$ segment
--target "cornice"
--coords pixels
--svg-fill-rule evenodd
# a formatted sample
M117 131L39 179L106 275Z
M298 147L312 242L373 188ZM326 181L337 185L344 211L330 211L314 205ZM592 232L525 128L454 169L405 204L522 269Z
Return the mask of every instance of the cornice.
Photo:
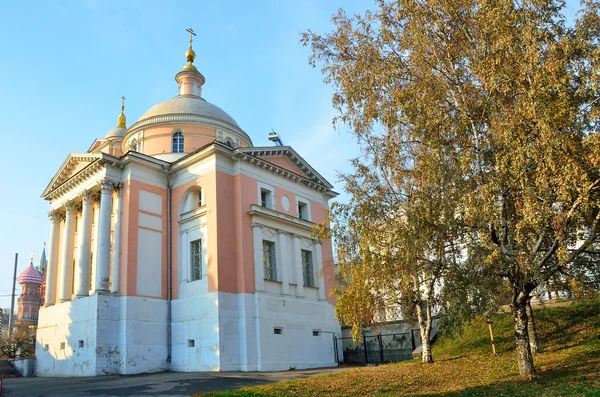
M232 124L217 118L188 113L179 114L178 112L173 114L159 115L149 117L138 121L128 128L124 138L125 139L136 132L149 126L175 124L185 123L186 124L192 123L197 124L209 125L226 129L236 132L246 139L250 143L252 142L251 138L242 130L238 127Z
M246 162L263 169L291 180L295 182L303 184L313 189L323 193L332 192L330 188L317 179L310 179L273 164L267 161L253 155L245 151L236 151L233 155L235 159Z
M239 148L239 151L257 157L275 157L284 156L294 164L298 169L307 174L310 179L318 181L323 185L332 190L333 186L311 166L292 148L288 146L274 146L272 147L255 147Z
M248 214L249 215L253 216L252 226L271 228L271 226L263 223L260 220L261 218L283 223L289 226L294 226L304 230L307 232L312 233L312 229L315 223L295 217L270 209L254 204L253 204ZM296 234L294 233L285 231L289 234ZM306 235L301 238L307 239ZM317 241L317 240L311 238L312 240Z
M42 198L49 200L59 197L67 193L88 179L92 176L108 166L111 166L120 168L119 159L115 157L102 153L98 153L98 158L76 173L64 181L60 182L58 180L51 184L42 195Z

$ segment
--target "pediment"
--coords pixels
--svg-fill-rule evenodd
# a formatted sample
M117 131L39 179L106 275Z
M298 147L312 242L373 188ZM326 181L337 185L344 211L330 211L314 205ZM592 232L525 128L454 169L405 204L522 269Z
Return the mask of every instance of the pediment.
M279 167L308 179L314 182L325 186L330 189L334 187L323 177L305 160L289 146L275 146L273 147L260 147L240 148L239 151L246 154L252 155Z
M89 165L102 157L101 153L70 153L54 176L42 195L42 198L61 185L70 178Z

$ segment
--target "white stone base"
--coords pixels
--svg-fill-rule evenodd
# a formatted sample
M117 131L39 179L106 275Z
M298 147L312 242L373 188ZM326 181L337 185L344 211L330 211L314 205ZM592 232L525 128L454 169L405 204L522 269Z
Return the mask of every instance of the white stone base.
M37 332L36 359L36 374L41 377L48 376L88 376L118 374L134 374L167 370L166 323L166 302L162 300L131 297L123 297L107 294L93 294L93 295L58 304L40 309Z
M264 293L248 294L213 293L172 301L172 348L170 366L167 360L168 353L167 334L167 304L166 300L132 297L121 297L110 294L95 294L40 309L37 332L36 361L36 376L87 376L159 372L167 370L185 372L208 371L272 371L336 366L333 337L341 335L340 326L335 319L333 306L322 300ZM281 334L274 334L274 328L282 328ZM313 337L313 331L318 331L318 335Z

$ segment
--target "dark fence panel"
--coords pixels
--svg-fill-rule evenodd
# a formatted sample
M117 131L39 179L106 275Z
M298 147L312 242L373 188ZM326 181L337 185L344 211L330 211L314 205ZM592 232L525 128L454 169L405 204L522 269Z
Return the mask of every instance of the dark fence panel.
M387 334L372 336L363 336L360 342L353 342L351 338L338 338L338 343L342 343L344 363L371 363L376 364L384 362L394 362L412 359L412 352L420 343L418 332L413 331L407 333Z

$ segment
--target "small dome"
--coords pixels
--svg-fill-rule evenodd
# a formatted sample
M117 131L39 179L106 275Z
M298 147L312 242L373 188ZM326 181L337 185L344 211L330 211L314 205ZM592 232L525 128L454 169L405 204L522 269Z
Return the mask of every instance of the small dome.
M200 97L192 95L180 95L170 100L165 101L154 106L141 116L136 124L153 117L171 115L186 115L202 116L211 119L219 120L231 125L235 129L241 129L234 119L222 109L208 102L204 99Z
M35 269L32 263L17 277L17 282L20 284L32 284L41 285L43 281L41 274Z
M123 138L127 130L126 128L120 128L118 127L113 129L108 132L105 138L107 139L110 138Z

